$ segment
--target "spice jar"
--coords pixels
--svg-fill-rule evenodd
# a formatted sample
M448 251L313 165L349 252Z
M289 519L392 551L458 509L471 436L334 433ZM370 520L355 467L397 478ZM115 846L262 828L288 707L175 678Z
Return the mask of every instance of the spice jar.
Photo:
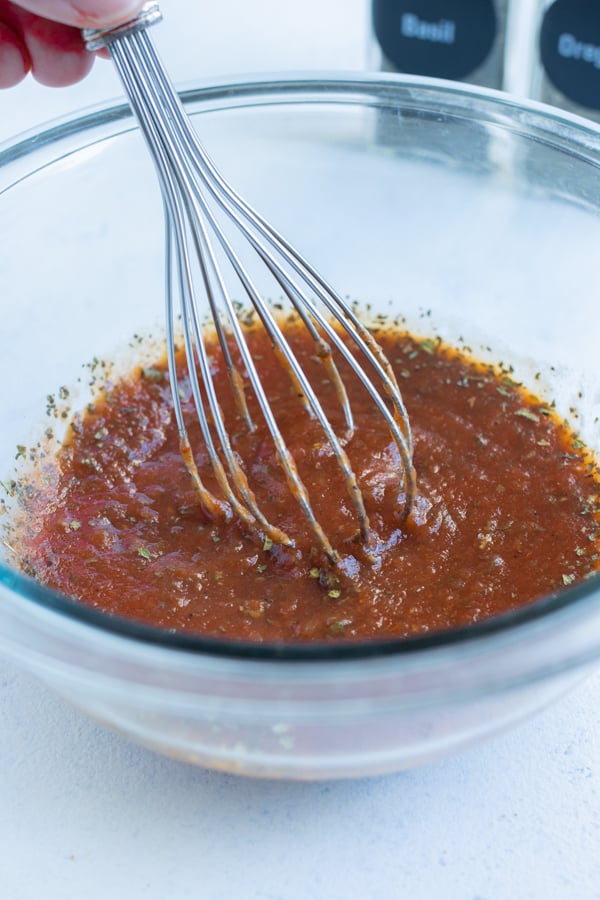
M539 0L534 39L536 49L531 68L528 93L533 98L600 121L600 0Z
M496 88L502 88L503 74L504 40L506 27L508 0L371 0L371 67L385 71L394 71L463 81Z

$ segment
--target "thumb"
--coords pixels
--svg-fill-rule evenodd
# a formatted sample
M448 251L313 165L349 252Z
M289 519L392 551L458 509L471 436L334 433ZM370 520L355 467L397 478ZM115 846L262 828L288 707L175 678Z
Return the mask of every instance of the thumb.
M135 16L143 4L143 0L18 0L18 5L27 10L41 17L60 23L78 28L96 28L121 23Z

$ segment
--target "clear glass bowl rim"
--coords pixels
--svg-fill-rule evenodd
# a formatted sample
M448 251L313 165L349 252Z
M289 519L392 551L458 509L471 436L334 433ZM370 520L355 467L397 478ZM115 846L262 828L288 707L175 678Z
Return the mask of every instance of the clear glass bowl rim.
M180 89L180 95L187 108L199 103L207 111L252 106L311 103L386 106L397 104L496 124L555 146L560 151L579 156L600 168L600 128L588 120L536 102L514 97L499 91L424 77L382 73L310 73L269 74L207 81ZM550 625L553 619L569 614L584 618L600 612L600 571L585 581L511 611L468 626L410 638L344 642L272 643L243 642L169 631L98 611L49 589L0 562L0 583L28 603L85 627L97 628L108 635L170 650L235 659L274 660L293 662L320 662L396 656L404 657L432 649L457 649L520 632L538 624ZM69 138L79 137L104 126L122 123L109 137L137 128L130 106L122 101L110 100L31 130L0 145L0 172L12 163ZM32 174L33 168L10 183L6 189ZM68 152L77 152L88 144L84 141ZM45 166L57 161L52 157Z

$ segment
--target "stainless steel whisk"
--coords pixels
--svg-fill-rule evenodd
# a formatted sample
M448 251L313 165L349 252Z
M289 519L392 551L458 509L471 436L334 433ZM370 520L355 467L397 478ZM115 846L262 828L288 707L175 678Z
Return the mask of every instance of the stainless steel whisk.
M376 341L354 312L298 252L227 184L202 146L146 30L162 18L157 2L150 0L135 18L113 28L83 31L88 50L108 49L155 163L164 203L166 268L166 327L169 373L182 453L206 512L213 516L236 517L273 541L294 547L294 539L265 518L232 446L213 383L205 341L200 299L207 300L236 401L249 429L254 429L244 394L250 385L270 432L284 475L321 549L333 564L340 558L313 511L311 501L277 423L248 346L239 317L239 305L233 301L223 269L229 266L285 365L308 413L317 419L339 465L356 514L361 540L370 545L370 527L361 489L343 446L356 428L347 394L332 355L333 346L356 374L386 422L399 453L404 515L409 513L415 490L410 423L393 370ZM342 441L335 432L267 301L261 296L222 222L224 214L239 230L278 283L310 335L334 385L344 414L346 433ZM192 392L206 448L222 497L207 489L198 473L183 417L176 365L176 310L181 314L185 353ZM245 371L241 374L233 363L226 335L234 338ZM368 376L359 358L367 362L373 375Z

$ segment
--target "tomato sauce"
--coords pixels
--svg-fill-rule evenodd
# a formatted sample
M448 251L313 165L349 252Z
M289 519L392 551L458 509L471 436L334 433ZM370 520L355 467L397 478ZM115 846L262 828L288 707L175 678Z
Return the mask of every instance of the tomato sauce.
M408 520L401 515L403 482L397 476L397 452L387 427L354 377L342 367L357 426L346 448L364 494L373 537L369 554L356 538L357 523L340 474L319 426L300 407L292 385L260 331L251 327L247 336L278 422L305 483L318 518L341 557L337 567L324 558L281 472L272 442L252 397L247 398L256 429L249 433L233 398L217 348L210 348L212 370L232 442L267 518L294 538L295 547L285 547L238 522L206 516L180 453L165 360L133 371L106 388L83 413L72 420L69 437L54 456L51 472L45 467L22 494L22 510L11 538L24 572L89 606L165 629L254 641L305 641L405 637L467 625L530 602L580 580L598 567L598 471L588 451L547 405L513 382L508 372L476 362L435 340L421 340L387 327L376 335L396 372L412 424L418 493ZM345 428L333 386L303 331L289 324L288 334L339 435ZM188 379L182 370L180 393L196 463L205 484L217 491L199 433Z

